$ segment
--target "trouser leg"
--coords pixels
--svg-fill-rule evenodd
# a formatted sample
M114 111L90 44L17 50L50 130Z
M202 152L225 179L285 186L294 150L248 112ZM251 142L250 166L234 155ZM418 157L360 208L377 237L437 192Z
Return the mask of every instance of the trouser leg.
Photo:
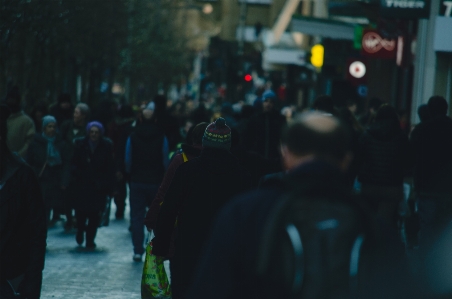
M80 210L76 210L76 214L77 224L77 230L80 232L85 232L86 228L86 222L88 217L86 212Z
M135 254L144 254L144 234L143 227L144 215L146 207L145 201L146 187L142 184L131 183L130 198L131 227L133 248Z
M116 211L115 216L120 219L124 217L124 214L126 202L127 189L126 182L125 180L121 180L118 184L118 192L114 198L114 200L116 207Z
M87 244L94 243L94 240L97 233L98 225L99 227L100 216L100 212L96 211L88 213L88 224L86 228L86 236Z

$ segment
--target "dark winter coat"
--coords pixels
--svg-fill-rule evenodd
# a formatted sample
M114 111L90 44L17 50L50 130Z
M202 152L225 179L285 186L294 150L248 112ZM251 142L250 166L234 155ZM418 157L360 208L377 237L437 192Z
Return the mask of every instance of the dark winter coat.
M411 141L412 147L415 153L414 156L415 169L414 174L414 181L415 187L419 192L445 194L451 196L452 194L452 120L446 116L442 116L422 123L416 126L411 135Z
M132 151L132 160L130 172L130 182L159 185L163 178L165 170L163 159L163 145L165 136L163 130L153 123L145 122L136 127L134 131L130 134L130 139Z
M258 298L262 299L279 298L290 298L288 289L278 284L279 277L270 277L270 285L267 280L263 281L257 276L258 255L263 239L267 237L264 232L273 212L281 201L283 195L290 191L295 191L299 199L317 197L355 206L347 184L345 175L333 165L317 160L301 165L286 175L282 183L267 189L262 189L243 194L232 200L222 209L215 222L210 236L198 265L192 286L185 298L208 299L212 298L223 299ZM381 277L386 284L368 284L376 289L386 290L401 281L395 280L390 287L388 283L394 276L392 269L387 271L387 276ZM400 248L399 254L394 259L398 261L404 249ZM388 261L395 257L389 255L384 257ZM388 298L375 296L367 298ZM383 247L388 246L383 241ZM388 233L386 237L392 234Z
M33 170L19 157L2 150L3 160L7 154L5 175L1 179L0 196L0 278L2 282L6 279L12 279L25 273L24 279L19 287L19 291L28 298L33 299L39 298L40 294L45 257L47 228L44 204L37 178Z
M54 145L60 154L62 162L62 164L53 166L45 165L47 160L47 153L48 141L40 134L36 134L34 139L29 148L27 154L27 163L34 169L39 181L43 195L44 201L47 207L56 208L63 208L63 200L61 187L63 186L67 187L69 185L70 177L70 151L68 145L58 136L56 137Z
M282 130L286 122L285 118L278 111L274 110L269 112L262 112L254 116L250 121L243 137L243 142L246 149L256 152L268 159L277 159L280 157L280 153L279 149Z
M186 153L185 154L188 160L198 157L201 153L203 147L194 147L183 143L182 148L182 152L175 155L172 160L166 172L162 182L155 197L152 202L146 215L144 222L148 230L151 230L155 228L158 217L159 210L170 185L179 166L185 162L182 153Z
M395 129L390 125L383 122L375 123L375 124L364 133L360 142L358 153L361 166L358 175L358 180L362 183L384 186L402 186L404 176L408 171L410 163L410 151L408 139L400 129Z
M112 151L113 145L109 139L104 137L100 139L93 153L91 150L88 137L79 139L76 139L74 155L72 159L71 166L74 190L74 201L73 205L76 210L88 211L100 211L104 208L106 196L112 193L115 181L113 153Z
M174 256L171 260L172 276L172 283L175 291L179 294L186 289L191 279L197 261L215 215L230 198L250 188L251 184L250 177L234 156L227 151L218 149L204 148L200 157L191 160L179 166L164 199L158 218L157 225L154 231L155 235L153 254L166 256L168 253L171 237L176 219L177 219L178 234L175 242L176 248Z

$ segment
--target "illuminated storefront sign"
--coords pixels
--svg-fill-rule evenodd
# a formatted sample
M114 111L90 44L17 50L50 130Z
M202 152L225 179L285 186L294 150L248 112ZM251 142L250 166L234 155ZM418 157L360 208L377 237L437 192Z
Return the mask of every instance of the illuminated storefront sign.
M375 30L371 30L367 29L369 30L364 30L362 41L362 55L367 56L378 58L395 58L396 52L396 39L390 39L384 38Z

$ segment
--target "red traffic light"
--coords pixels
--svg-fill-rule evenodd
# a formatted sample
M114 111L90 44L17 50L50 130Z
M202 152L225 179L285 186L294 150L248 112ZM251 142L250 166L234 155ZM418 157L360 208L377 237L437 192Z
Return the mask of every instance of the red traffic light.
M252 80L252 76L250 74L246 74L244 77L244 79L246 82L250 82Z

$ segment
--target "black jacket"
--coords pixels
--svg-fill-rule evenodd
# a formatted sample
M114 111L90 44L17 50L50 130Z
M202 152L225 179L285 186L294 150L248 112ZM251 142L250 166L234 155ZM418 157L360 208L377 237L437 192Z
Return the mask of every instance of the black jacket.
M173 287L178 290L186 288L193 274L194 268L211 227L213 219L222 206L232 197L250 188L251 184L251 178L245 169L240 165L238 160L228 151L218 149L204 148L200 156L180 165L166 194L158 216L157 226L154 231L155 235L153 254L167 256L176 218L178 230L175 243L176 249L172 262L172 269L176 269L172 275L175 279Z
M76 139L74 155L71 164L71 168L74 182L73 185L75 196L73 205L76 210L91 211L101 211L105 205L105 197L113 192L115 180L113 154L112 147L112 143L109 139L104 137L100 139L96 149L92 153L89 143L88 137Z
M282 199L282 195L290 191L296 191L299 196L326 198L356 206L352 199L345 175L340 172L336 167L321 161L313 161L305 164L292 171L285 176L284 183L272 188L262 189L244 194L230 201L218 215L196 271L193 284L188 293L187 299L195 298L199 299L216 298L220 299L233 298L290 298L287 290L276 284L276 278L273 284L267 285L260 280L257 275L257 267L258 255L262 241L267 236L263 234L272 212ZM389 268L387 277L382 276L385 284L375 283L374 288L387 290L392 287L388 283L393 277ZM390 253L384 259L392 262ZM396 255L396 261L400 260L400 255ZM386 298L376 296L371 298ZM393 246L386 246L392 250ZM384 234L385 237L392 234Z
M19 291L28 298L35 299L40 297L42 278L42 272L44 268L47 228L44 204L37 178L33 170L18 156L2 151L2 163L6 163L6 169L1 181L0 196L0 245L0 273L1 281L14 278L25 273L24 279L19 287Z
M130 172L130 181L138 183L156 184L159 185L162 181L165 169L163 162L163 151L164 133L158 126L152 123L144 122L136 127L134 132L130 135L130 139L132 151L132 162Z
M390 124L380 122L373 125L363 134L358 151L358 157L360 164L360 169L358 175L358 180L363 183L385 186L401 186L403 183L403 179L409 168L411 157L408 139L400 129L393 128Z
M446 116L424 122L416 126L411 135L411 144L414 151L414 162L415 166L414 171L414 181L415 187L419 192L436 193L448 195L452 195L452 120Z

